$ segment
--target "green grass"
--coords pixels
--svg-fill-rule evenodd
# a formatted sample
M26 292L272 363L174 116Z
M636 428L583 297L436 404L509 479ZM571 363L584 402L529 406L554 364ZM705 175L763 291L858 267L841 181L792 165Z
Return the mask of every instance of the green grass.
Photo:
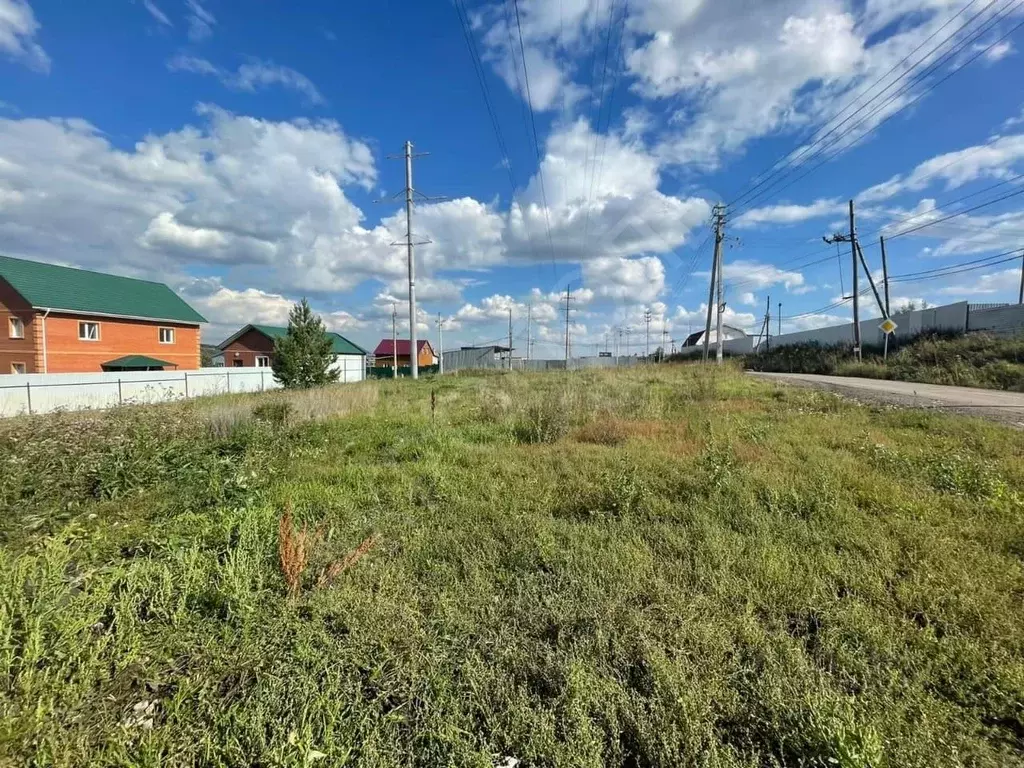
M511 756L528 766L1024 766L1024 434L981 421L916 411L869 409L821 392L779 388L730 370L712 372L690 365L579 374L497 375L373 383L294 395L239 396L189 404L5 421L0 430L0 766L492 766ZM278 565L278 523L286 506L316 537L301 596L290 599ZM326 586L316 586L317 574L377 532L378 546Z
M767 353L748 357L745 364L753 370L849 376L987 388L1024 392L1024 336L1007 337L974 334L957 336L925 335L891 348L887 364L883 362L882 348L865 347L862 363L853 362L849 345L827 346L804 344L776 347Z

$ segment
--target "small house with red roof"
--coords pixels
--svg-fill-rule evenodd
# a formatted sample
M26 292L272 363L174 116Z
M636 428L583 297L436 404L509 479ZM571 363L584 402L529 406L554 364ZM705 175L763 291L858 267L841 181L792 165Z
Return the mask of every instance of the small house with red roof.
M399 368L406 367L411 367L411 342L407 339L399 339L395 341L391 339L382 339L374 350L375 366L379 368L384 367L390 368L396 360ZM428 340L417 340L417 362L420 367L435 365L438 360Z

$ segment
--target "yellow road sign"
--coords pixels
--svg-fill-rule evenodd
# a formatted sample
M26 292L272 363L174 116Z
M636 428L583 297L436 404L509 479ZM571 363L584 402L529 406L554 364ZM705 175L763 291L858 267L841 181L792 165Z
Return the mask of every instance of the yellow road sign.
M886 334L892 334L898 327L896 323L890 318L886 318L879 326L880 330L881 330Z

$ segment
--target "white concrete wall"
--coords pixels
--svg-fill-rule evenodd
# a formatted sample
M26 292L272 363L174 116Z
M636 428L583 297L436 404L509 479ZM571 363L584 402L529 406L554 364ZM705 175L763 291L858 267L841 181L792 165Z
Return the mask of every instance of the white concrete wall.
M998 334L1014 334L1024 332L1024 306L1020 304L971 310L968 316L968 324L970 332L981 331Z
M0 417L29 413L45 413L63 410L103 409L123 404L156 403L217 394L255 392L279 388L270 368L229 368L222 367L188 371L110 372L99 373L0 375ZM362 355L340 355L334 367L340 371L339 382L348 383L362 381L365 377Z
M967 329L968 302L959 303L894 315L892 318L898 325L895 335L897 339L908 339L926 331L950 331L964 333ZM802 343L816 342L822 345L845 344L853 345L853 323L775 336L769 341L773 347ZM881 317L860 322L862 346L881 346L884 342L884 335L879 328Z

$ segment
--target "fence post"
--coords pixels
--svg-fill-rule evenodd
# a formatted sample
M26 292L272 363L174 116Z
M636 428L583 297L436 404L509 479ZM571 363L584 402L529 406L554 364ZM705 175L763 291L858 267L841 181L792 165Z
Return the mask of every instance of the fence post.
M188 375L187 370L184 374L184 378L185 396L187 400L189 398Z
M122 382L120 376L117 381L118 387L119 405L123 405L122 388Z
M29 415L33 414L31 395L31 387L30 382L26 381L26 390L28 410Z
M227 393L229 393L229 395L231 391L230 382L230 370L226 370L227 388Z
M260 391L263 392L265 391L265 378L264 380L265 373L263 369L261 367L260 371L261 379L261 384Z

